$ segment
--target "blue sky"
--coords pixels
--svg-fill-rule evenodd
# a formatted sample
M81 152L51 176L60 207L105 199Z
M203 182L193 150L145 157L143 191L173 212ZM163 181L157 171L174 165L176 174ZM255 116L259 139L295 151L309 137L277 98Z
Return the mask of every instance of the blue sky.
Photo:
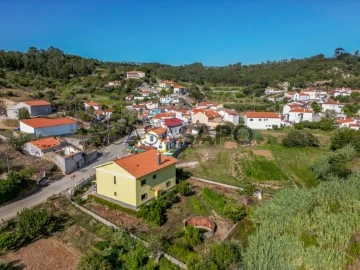
M342 47L351 53L360 48L360 0L304 0L300 1L284 0L224 0L220 1L210 0L151 0L126 1L60 0L56 1L34 0L0 1L0 49L25 51L30 46L47 49L51 45L69 53L109 61L158 62L177 65L201 62L207 65L225 65L237 62L249 64L273 60L307 57L320 53L330 56L336 47Z

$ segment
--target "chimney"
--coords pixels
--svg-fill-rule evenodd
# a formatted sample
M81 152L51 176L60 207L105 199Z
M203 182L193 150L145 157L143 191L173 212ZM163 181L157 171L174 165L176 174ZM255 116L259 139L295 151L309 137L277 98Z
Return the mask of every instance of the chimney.
M161 154L159 153L157 153L157 161L158 165L161 165Z

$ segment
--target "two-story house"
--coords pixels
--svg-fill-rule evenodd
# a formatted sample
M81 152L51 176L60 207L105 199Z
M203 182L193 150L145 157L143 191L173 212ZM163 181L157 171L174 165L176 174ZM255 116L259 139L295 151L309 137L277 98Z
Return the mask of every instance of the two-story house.
M124 206L133 209L138 209L141 205L161 196L165 192L172 188L176 185L176 159L172 157L166 157L162 155L155 150L151 150L119 159L95 167L96 173L96 190L97 194L115 201Z
M259 130L266 129L272 129L274 125L275 126L280 127L282 122L281 115L277 113L271 112L246 112L245 114L244 121L246 126L252 129L261 129Z
M192 114L192 123L197 124L204 124L212 128L214 128L218 125L222 124L223 123L222 116L217 112L213 110L211 110L193 109Z
M172 149L176 146L176 142L173 135L172 134L168 132L168 129L163 127L158 127L160 128L151 128L147 130L143 138L140 143L144 145L151 146L158 150L160 152L167 152Z
M126 73L127 79L139 79L145 77L146 73L145 75L145 72L141 71L137 71L135 70L133 71L129 71Z

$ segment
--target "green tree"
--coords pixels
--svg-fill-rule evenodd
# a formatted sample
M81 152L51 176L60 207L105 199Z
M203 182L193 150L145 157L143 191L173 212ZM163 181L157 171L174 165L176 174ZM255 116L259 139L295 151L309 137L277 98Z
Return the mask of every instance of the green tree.
M109 270L113 269L112 266L100 252L96 251L90 251L86 256L82 257L77 267L78 270Z
M315 147L319 146L319 141L310 131L306 130L292 130L283 138L282 143L283 145L289 147Z
M19 108L18 114L18 118L21 119L28 119L30 118L30 114L28 110L25 108L21 108L20 110Z
M183 241L184 239L184 244L190 247L195 247L201 243L201 235L200 230L192 226L186 226L184 230L184 234Z
M227 204L224 208L223 212L224 212L225 217L229 218L231 220L235 223L243 219L246 215L245 207L243 205L233 204Z

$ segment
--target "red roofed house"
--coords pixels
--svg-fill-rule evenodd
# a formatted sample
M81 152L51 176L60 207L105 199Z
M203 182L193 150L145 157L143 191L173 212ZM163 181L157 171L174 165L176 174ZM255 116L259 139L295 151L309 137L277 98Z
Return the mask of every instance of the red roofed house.
M24 119L19 121L20 125L20 131L26 133L33 134L36 136L46 136L44 137L51 136L62 135L73 134L77 132L77 124L75 120L68 118L58 118L54 119L44 118L36 118L32 119Z
M162 88L168 88L172 86L175 86L175 82L174 82L170 80L163 80L165 81L161 81L159 84L159 87Z
M87 102L84 103L85 110L90 108L91 107L95 110L102 110L102 109L101 105L95 102L91 101Z
M239 123L240 118L238 113L235 110L222 108L223 109L219 109L218 112L223 118L223 121L228 122L230 122L234 124L234 125L238 125Z
M288 121L295 123L298 123L304 121L310 121L310 123L313 119L313 112L310 110L302 108L292 108L285 116L285 120Z
M48 138L47 138L31 141L23 145L22 149L25 151L29 154L34 156L41 157L45 154L52 151L60 150L61 148L61 142L58 140L52 137Z
M127 77L127 79L139 79L145 77L145 72L141 71L139 71L133 70L135 71L130 71L126 73Z
M175 137L179 135L180 135L181 128L183 127L183 121L177 118L170 118L166 119L163 119L161 122L161 126L165 128L167 128L167 132L171 134L171 135Z
M175 85L173 91L174 94L178 94L185 95L187 90L186 89L184 86L179 85Z
M356 120L355 120L351 118L349 118L345 119L337 120L338 123L340 128L344 128L345 127L354 129L358 129L359 127Z
M218 125L223 123L222 116L217 112L213 110L205 110L193 109L192 122L192 123L197 124L204 124L210 127L214 128Z
M277 113L269 112L246 112L245 114L244 121L246 126L252 129L272 129L274 125L280 127L282 123L281 115Z
M160 154L155 150L150 150L141 153L121 158L95 167L96 173L96 191L98 196L109 199L123 206L136 210L143 204L161 196L160 195L176 186L176 159L172 157L167 157Z
M42 100L29 100L31 101L27 101L21 102L12 107L7 108L7 112L8 118L13 119L17 119L18 117L18 113L21 108L26 108L29 113L31 118L32 117L46 115L51 114L52 112L51 105L49 102Z

